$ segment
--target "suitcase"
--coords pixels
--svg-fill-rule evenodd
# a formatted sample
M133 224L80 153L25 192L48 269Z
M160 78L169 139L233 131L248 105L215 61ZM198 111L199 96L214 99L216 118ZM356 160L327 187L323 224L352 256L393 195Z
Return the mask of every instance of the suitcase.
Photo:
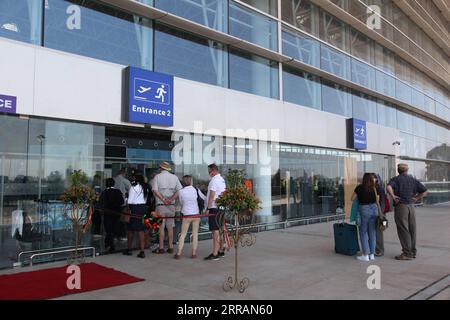
M358 240L357 229L356 225L349 224L345 223L335 223L333 226L334 232L335 248L335 252L341 254L352 256L356 255L360 249Z

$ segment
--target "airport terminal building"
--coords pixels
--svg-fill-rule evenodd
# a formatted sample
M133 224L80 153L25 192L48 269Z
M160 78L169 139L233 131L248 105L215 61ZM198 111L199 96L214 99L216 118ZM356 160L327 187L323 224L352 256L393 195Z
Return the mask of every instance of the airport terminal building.
M412 174L425 184L430 192L424 203L450 202L450 6L443 0L142 0L0 0L0 268L8 268L17 263L19 252L71 246L73 238L61 219L64 209L58 198L69 184L70 173L80 169L87 173L91 187L104 189L106 178L115 176L120 169L139 170L150 180L163 160L171 162L178 177L191 173L196 185L205 190L209 179L207 165L215 161L224 176L229 168L244 169L253 190L262 201L262 208L257 214L257 222L269 226L337 218L348 212L350 194L365 172L376 172L386 182L395 174L396 162L408 162ZM48 236L24 244L14 238L12 213L15 209L28 211L39 234Z

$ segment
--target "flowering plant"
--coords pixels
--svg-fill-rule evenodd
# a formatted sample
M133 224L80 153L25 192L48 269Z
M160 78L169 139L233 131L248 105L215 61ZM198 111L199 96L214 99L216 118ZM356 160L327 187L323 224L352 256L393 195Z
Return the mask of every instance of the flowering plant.
M144 225L146 228L147 229L159 230L160 226L162 222L162 218L161 217L157 212L153 211L154 212L147 213L143 216L142 220Z
M217 205L225 207L227 210L239 213L244 212L247 214L253 214L256 210L260 209L260 205L261 201L257 198L255 194L246 187L244 183L245 175L243 171L239 170L232 170L230 169L227 175L227 188L216 200Z
M67 189L63 193L60 198L65 203L72 204L76 206L92 203L95 199L95 194L94 190L86 185L87 181L87 177L85 173L80 170L76 170L71 174L71 179L72 185Z

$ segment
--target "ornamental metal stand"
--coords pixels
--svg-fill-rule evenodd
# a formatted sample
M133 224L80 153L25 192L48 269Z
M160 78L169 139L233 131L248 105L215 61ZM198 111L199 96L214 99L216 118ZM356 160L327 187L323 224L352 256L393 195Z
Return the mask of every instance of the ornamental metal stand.
M231 233L232 243L234 247L235 253L235 269L234 276L228 276L227 280L223 284L223 290L227 292L237 288L240 293L243 293L249 286L250 280L246 277L239 279L238 274L238 254L239 242L242 247L251 246L256 243L256 236L250 232L252 225L252 216L241 213L234 212L231 216L229 221L231 222L234 218L234 228ZM225 214L223 221L224 228L226 228L226 223L227 219ZM240 226L245 224L245 227ZM247 224L246 222L251 222Z

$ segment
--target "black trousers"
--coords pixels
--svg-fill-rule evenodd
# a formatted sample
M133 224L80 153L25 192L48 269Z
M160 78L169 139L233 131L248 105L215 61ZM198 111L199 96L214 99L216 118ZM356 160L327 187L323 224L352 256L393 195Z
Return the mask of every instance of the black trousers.
M120 214L119 212L115 213L109 213L105 212L104 217L104 225L106 234L105 243L105 247L110 247L114 250L114 239L115 237L119 237L120 233Z
M101 221L102 219L100 210L96 209L95 209L93 214L92 215L92 219L93 231L92 229L93 234L101 234Z

